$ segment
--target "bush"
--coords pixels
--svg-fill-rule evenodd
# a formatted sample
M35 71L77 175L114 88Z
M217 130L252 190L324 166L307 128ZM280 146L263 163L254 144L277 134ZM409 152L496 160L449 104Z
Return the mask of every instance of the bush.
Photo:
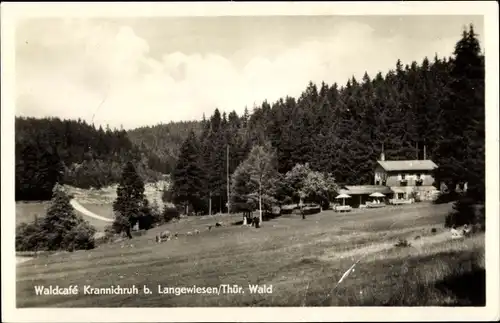
M443 204L459 200L460 196L457 192L453 191L445 193L438 194L440 195L434 200L435 205L436 204Z
M16 251L35 251L44 250L46 241L43 238L43 232L41 229L41 227L37 221L30 223L22 223L17 226L16 229L15 245Z
M478 206L473 198L467 197L463 197L453 204L453 211L448 214L445 219L445 227L460 226L467 224L470 225L478 225L484 227L485 222L484 215L484 207Z
M31 223L22 223L16 227L16 251L48 251L63 250L72 251L80 249L88 250L95 247L95 242L94 238L95 230L91 225L80 216L75 213L70 203L67 195L63 191L59 190L54 194L54 197L45 217L41 220L36 219Z
M281 208L281 214L292 214L292 212L293 212L295 208L291 207L285 207Z
M62 243L62 247L66 250L70 251L79 250L89 250L95 248L95 244L94 235L96 231L94 227L87 222L82 222L68 231L64 236Z
M150 214L146 214L138 218L138 226L139 230L147 230L151 229L154 225L155 224L155 220L153 216Z
M175 207L165 205L165 207L163 211L163 220L166 224L167 223L174 219L178 219L180 218L180 214L179 210Z

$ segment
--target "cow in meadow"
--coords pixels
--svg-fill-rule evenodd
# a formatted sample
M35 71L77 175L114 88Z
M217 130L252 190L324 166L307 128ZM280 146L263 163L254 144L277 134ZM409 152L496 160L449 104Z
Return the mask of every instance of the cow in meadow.
M162 232L161 232L159 236L156 236L156 241L157 243L161 243L161 242L170 240L171 235L170 231L166 230Z

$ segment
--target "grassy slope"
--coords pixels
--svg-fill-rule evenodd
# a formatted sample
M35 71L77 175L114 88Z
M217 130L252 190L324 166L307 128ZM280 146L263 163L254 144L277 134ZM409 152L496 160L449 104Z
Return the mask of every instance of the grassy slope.
M37 259L18 265L17 288L17 303L19 307L46 306L66 307L171 306L268 306L373 305L395 304L406 305L432 305L467 304L469 300L452 285L440 282L444 276L458 270L470 270L476 258L484 252L484 235L461 241L451 241L443 228L444 214L450 210L450 205L420 205L357 211L350 214L336 214L331 211L309 216L304 221L297 216L287 216L268 221L259 229L230 226L207 230L206 225L215 223L215 217L190 219L151 230L148 234L129 241L105 245L88 252L63 253ZM33 285L65 285L71 284L82 286L89 283L94 287L148 285L155 292L151 295L117 295L35 296ZM216 286L220 284L237 284L245 287L249 284L273 284L273 293L266 295L250 294L247 289L246 294L196 295L163 295L156 292L158 284L174 286ZM339 278L363 254L367 255L331 297L326 297ZM154 243L155 235L166 229L180 233L179 239L159 244ZM396 248L392 246L398 238L407 238L414 246L407 248ZM226 223L240 220L239 216L227 217L216 217ZM183 234L196 228L202 232L198 235L188 236ZM481 293L475 296L475 302L481 302ZM433 227L438 228L437 233L430 233ZM421 239L413 240L417 234ZM474 279L482 279L477 274Z
M32 222L36 215L39 219L45 216L47 210L51 202L30 202L28 203L20 202L16 204L16 225L22 222ZM91 204L83 204L83 206L89 209L89 210L107 218L112 210L111 205ZM83 217L87 221L96 228L97 232L104 232L105 227L109 225L110 223L89 217L77 211L74 211ZM103 214L99 213L102 212Z
M86 190L73 187L66 185L65 189L68 193L73 195L76 200L84 207L98 215L112 219L114 218L112 207L112 203L116 198L116 185L107 187L97 190ZM44 216L51 201L45 201L43 202L20 202L16 203L16 224L23 222L32 222L36 215L40 218ZM145 194L150 203L157 202L160 208L164 207L161 198L162 193L161 190L165 184L168 186L169 181L160 181L156 183L149 183L145 184ZM98 232L104 232L105 228L109 223L86 216L78 212L76 213L82 215L85 220L95 227Z

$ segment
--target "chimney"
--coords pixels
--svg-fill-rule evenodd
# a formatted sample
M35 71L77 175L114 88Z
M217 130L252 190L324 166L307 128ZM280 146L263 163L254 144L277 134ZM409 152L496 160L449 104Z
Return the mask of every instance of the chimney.
M426 159L426 145L424 145L423 158L425 161Z
M384 146L383 142L382 145L382 151L380 157L380 161L385 161Z

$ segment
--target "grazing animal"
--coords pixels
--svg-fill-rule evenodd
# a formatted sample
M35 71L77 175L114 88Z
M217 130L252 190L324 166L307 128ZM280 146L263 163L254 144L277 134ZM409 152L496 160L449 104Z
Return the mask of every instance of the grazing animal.
M217 222L216 225L216 227L220 227L223 225L219 222Z
M413 239L417 240L421 238L421 236L417 236Z
M161 242L166 240L166 241L170 240L171 236L171 235L170 231L166 230L166 231L161 232L159 238L157 235L156 237L156 241L157 243L161 243Z
M166 230L166 231L161 232L160 237L161 239L166 238L168 238L170 235L171 234L170 231Z
M189 236L193 235L192 234L191 230L190 232L189 230L186 234Z
M178 232L175 232L174 235L174 236L177 240L178 234Z
M200 232L200 231L196 229L194 232L195 234L199 234Z

